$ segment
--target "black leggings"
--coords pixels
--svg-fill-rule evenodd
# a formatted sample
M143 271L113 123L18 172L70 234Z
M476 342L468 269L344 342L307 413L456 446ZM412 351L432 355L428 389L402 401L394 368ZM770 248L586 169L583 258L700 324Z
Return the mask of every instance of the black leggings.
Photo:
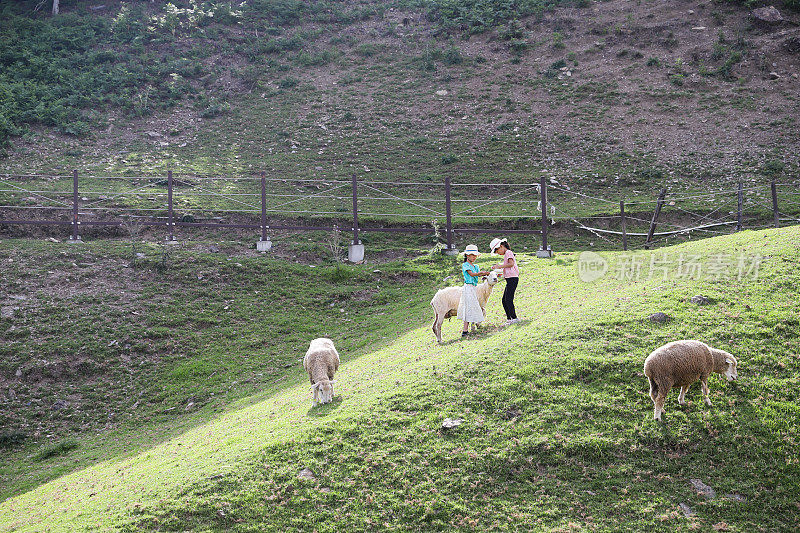
M513 301L519 278L517 277L512 277L510 278L506 278L506 284L502 299L502 304L508 319L515 319L517 318Z

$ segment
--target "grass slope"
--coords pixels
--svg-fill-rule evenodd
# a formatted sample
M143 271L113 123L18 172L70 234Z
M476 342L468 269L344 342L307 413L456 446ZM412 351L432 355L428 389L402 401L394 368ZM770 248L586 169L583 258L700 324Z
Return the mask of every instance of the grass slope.
M798 228L760 232L747 232L658 250L656 259L674 262L697 253L708 266L716 257L762 256L757 280L747 273L740 279L686 279L673 270L647 279L650 253L640 253L645 280L617 280L612 273L630 257L610 253L611 273L595 283L581 283L576 274L577 254L565 254L555 261L525 260L518 307L524 322L505 331L497 331L499 295L492 296L490 323L476 339L456 340L457 324L445 325L445 345L434 345L428 326L399 321L400 334L387 345L354 349L339 371L337 402L311 411L307 383L258 394L242 405L141 453L118 460L105 461L0 503L0 523L8 530L154 529L163 530L262 530L425 529L643 530L658 527L747 531L798 529L799 470L796 452L800 414L797 403L798 365ZM666 424L654 423L641 363L648 352L669 339L699 337L738 356L740 381L733 385L711 378L713 408L702 404L696 387L690 391L687 407L678 407L675 392L667 404ZM696 478L715 488L718 497L707 501L689 485ZM439 428L444 417L462 417L465 423L447 433ZM663 325L650 322L646 316L661 310L675 319ZM386 316L364 316L361 326L383 328ZM712 305L699 307L687 300L698 292L710 297ZM304 466L314 470L317 480L303 481L296 476ZM688 519L679 509L682 502L692 510Z

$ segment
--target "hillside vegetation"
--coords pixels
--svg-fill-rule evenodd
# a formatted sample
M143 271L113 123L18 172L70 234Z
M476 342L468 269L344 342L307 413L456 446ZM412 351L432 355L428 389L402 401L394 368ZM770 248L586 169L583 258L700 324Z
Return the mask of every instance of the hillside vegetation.
M403 180L427 176L438 181L448 174L471 180L526 179L541 172L556 175L567 185L583 188L642 188L790 177L798 166L798 39L796 1L777 4L788 23L766 28L755 24L748 13L762 2L557 1L488 2L473 0L328 0L316 3L291 0L249 0L240 4L218 2L63 2L61 16L33 14L33 2L4 3L0 26L0 141L7 156L0 165L11 173L61 173L76 166L83 174L175 171L237 175L264 170L277 176L347 176L353 171Z
M499 293L491 296L489 323L477 337L461 341L457 324L445 324L445 344L435 345L426 307L437 278L449 269L448 263L406 262L403 270L420 269L419 280L406 284L388 282L391 270L376 274L354 267L351 281L333 285L351 296L375 274L396 291L383 305L344 307L350 315L327 313L326 296L313 309L303 286L314 283L322 295L327 291L317 268L291 267L291 284L303 314L286 299L281 310L295 309L283 332L272 329L273 312L257 306L236 264L221 265L219 283L209 292L194 272L215 259L194 254L182 257L179 268L147 281L136 291L155 322L163 309L148 293L169 294L169 281L189 284L183 310L164 316L184 317L183 330L200 320L205 301L217 307L220 322L190 337L167 324L158 328L161 344L179 353L186 345L186 360L164 358L146 381L154 390L171 382L188 398L225 388L236 373L246 378L267 365L275 376L287 375L278 386L256 381L262 389L240 403L226 406L212 401L197 412L120 424L115 430L59 446L44 445L3 451L5 465L39 463L5 478L4 485L27 490L0 503L0 525L9 530L153 529L253 531L314 528L319 531L382 529L412 530L621 529L636 531L658 528L742 531L798 529L796 506L800 492L796 450L800 420L797 401L798 369L798 228L735 234L658 250L657 270L649 271L649 252L603 254L610 267L607 276L588 284L579 280L577 252L547 262L520 255L523 276L517 304L523 323L499 331ZM675 338L700 338L738 356L739 380L733 384L710 378L712 407L703 405L696 385L682 408L671 394L664 424L654 422L641 362L652 349ZM344 355L334 404L311 410L307 380L298 367L307 338L330 333ZM240 259L245 271L274 273L266 290L279 291L289 272L276 263ZM696 279L678 270L679 258L698 255L703 268ZM69 471L78 470L32 489L38 470ZM247 361L263 340L276 347L258 361ZM28 255L44 258L61 254L38 244ZM690 480L698 480L716 490L714 498L700 494ZM661 325L647 319L654 312L665 312L673 319ZM445 417L462 419L462 425L446 431L440 427ZM633 256L643 265L639 278L626 269ZM695 294L705 294L711 305L699 306L688 300ZM96 341L102 346L117 334L102 329ZM710 268L715 258L729 258L729 269ZM310 468L313 479L297 477L304 468ZM284 375L279 362L295 360ZM119 301L120 312L130 314L132 307ZM17 325L4 319L5 334Z

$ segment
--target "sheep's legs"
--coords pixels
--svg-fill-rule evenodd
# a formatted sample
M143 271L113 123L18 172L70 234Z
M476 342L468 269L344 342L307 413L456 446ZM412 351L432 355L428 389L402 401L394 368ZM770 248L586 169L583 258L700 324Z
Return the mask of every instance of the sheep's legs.
M712 404L709 398L708 399L709 392L709 388L707 382L707 376L705 377L701 377L701 388L704 399L706 404L710 406Z
M666 394L661 391L660 390L654 401L654 420L661 421L661 415L663 414L664 410L663 406L666 398Z
M684 405L685 405L685 395L689 388L688 384L687 386L682 386L681 389L678 399L679 404Z
M655 403L657 394L658 387L654 381L648 377L649 385L650 385L650 389L649 393L652 401Z
M433 332L436 337L438 342L442 342L441 334L441 330L443 323L444 318L437 314L434 319L432 328Z

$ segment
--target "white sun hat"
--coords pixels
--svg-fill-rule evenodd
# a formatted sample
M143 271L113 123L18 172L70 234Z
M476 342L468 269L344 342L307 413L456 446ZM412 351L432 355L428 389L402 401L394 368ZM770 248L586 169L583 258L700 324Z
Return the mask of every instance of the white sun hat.
M474 255L478 256L481 255L479 251L477 246L473 244L474 245L467 245L463 253L467 255Z
M502 242L506 241L506 239L504 238L495 238L491 241L490 246L491 251L493 254L498 247L499 247Z

